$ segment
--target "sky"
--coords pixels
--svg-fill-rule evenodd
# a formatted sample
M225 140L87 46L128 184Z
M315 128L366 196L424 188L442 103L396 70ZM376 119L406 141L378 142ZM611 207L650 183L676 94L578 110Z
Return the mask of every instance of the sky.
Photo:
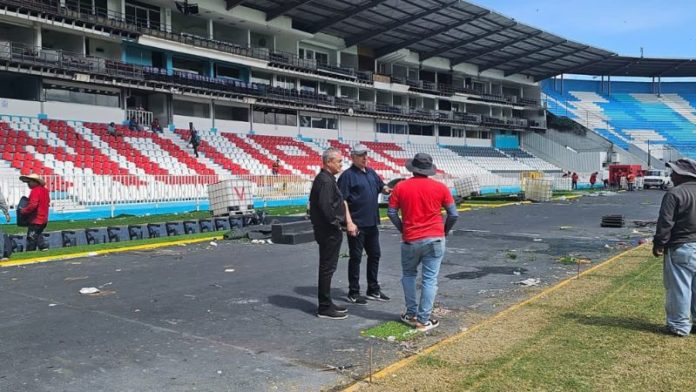
M538 28L571 40L605 49L626 56L641 56L640 47L643 47L645 57L696 58L696 31L693 27L696 16L696 0L516 0L471 0L471 2L512 18L519 22Z

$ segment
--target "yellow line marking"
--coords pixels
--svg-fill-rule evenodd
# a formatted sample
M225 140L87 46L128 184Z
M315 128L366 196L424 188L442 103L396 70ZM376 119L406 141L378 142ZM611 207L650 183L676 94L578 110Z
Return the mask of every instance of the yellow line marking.
M0 267L8 267L64 260L86 257L90 257L107 254L127 252L131 251L155 249L165 247L190 244L214 240L219 240L224 238L220 235L193 239L187 239L168 242L163 242L151 244L146 244L109 249L81 252L69 254L39 257L28 259L4 262L0 263Z
M383 378L403 368L412 363L420 357L427 355L439 348L468 335L521 308L563 287L579 277L576 275L562 281L521 302L514 304L489 318L477 324L475 324L466 330L455 334L440 341L424 349L420 352L411 356L402 359L380 370L372 375L373 380ZM647 246L647 243L622 252L582 272L579 276L583 276L612 263L622 257L630 253ZM361 380L343 389L343 392L352 392L357 391L368 382L369 375Z

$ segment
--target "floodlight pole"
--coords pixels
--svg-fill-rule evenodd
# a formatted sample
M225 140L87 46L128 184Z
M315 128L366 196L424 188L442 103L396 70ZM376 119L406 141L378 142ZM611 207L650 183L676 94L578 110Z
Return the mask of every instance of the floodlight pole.
M648 139L647 142L648 161L648 169L651 169L651 158L650 143L650 139Z

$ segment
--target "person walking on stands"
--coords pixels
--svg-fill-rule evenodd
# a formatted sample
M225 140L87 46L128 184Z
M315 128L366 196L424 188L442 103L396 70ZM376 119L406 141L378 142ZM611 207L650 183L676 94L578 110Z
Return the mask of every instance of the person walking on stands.
M437 292L437 283L440 266L445 253L445 237L457 221L458 214L454 200L449 190L444 184L428 178L437 172L430 155L423 153L419 153L406 162L406 169L413 173L413 177L398 183L394 188L389 199L388 216L394 225L402 234L401 254L402 272L402 283L407 311L400 316L402 321L424 332L439 326L439 321L431 317L434 302ZM418 265L421 265L422 276L421 281L422 286L420 298L417 302L417 285ZM441 214L442 207L446 209L447 215L444 225ZM398 215L401 210L401 219Z
M190 137L189 142L191 145L193 149L194 153L197 158L199 157L198 150L198 148L200 144L200 136L197 131L194 127L192 122L190 122L189 125L190 133Z
M674 162L665 164L672 169L671 178L674 187L668 190L663 197L656 228L652 252L655 257L663 256L663 277L666 294L665 310L666 314L666 332L672 335L681 337L689 335L692 330L692 322L696 321L696 161L689 159L679 159Z
M313 228L315 239L319 246L318 297L318 303L317 316L321 318L336 319L346 319L347 308L334 304L331 297L331 281L336 268L343 237L342 228L345 224L349 236L357 235L357 227L353 223L346 204L336 182L335 175L341 171L343 159L340 150L333 148L328 148L322 155L322 168L313 181L310 193L310 218Z
M575 190L577 189L578 178L579 178L578 174L574 172L573 172L571 177L572 185L572 189Z
M27 183L30 190L29 201L26 207L20 210L21 215L29 218L29 222L26 241L26 251L32 251L37 249L42 250L48 249L42 234L48 222L50 199L49 193L45 186L45 182L41 177L36 174L32 174L19 177L20 181Z
M6 222L9 223L11 219L9 212L9 207L2 193L2 191L0 188L0 211L2 211L4 215ZM6 256L5 242L5 238L6 234L0 229L0 260L2 261L7 260L7 256L9 253Z
M382 292L378 280L379 263L381 255L378 226L380 222L378 199L380 193L389 194L391 190L373 169L367 166L368 160L368 150L366 146L358 144L350 152L352 163L351 167L341 174L338 180L338 186L347 204L352 219L358 228L357 236L348 236L349 253L348 276L349 287L348 302L363 305L367 303L365 297L360 296L360 267L363 251L367 254L367 264L366 268L367 286L366 295L367 299L379 301L390 301L389 297Z
M273 164L272 167L272 175L277 175L279 174L280 166L280 161L278 157Z

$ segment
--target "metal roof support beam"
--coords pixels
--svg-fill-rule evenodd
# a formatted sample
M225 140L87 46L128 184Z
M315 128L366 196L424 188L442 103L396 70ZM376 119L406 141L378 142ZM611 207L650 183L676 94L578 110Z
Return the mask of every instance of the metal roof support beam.
M485 11L481 13L476 14L469 18L457 21L453 23L445 25L443 27L430 31L424 35L419 35L412 39L403 41L397 44L390 45L380 48L375 51L376 57L380 57L407 47L422 41L432 38L468 23L478 20L490 14L490 11Z
M489 69L494 68L514 60L526 57L557 46L567 43L567 40L559 42L555 42L537 48L531 51L513 55L505 58L501 60L494 62L485 64L479 67L479 73Z
M605 72L603 72L609 76L614 75L615 75L616 72L629 68L630 66L635 64L640 63L640 62L642 58L637 58L639 59L632 60L627 62L627 63L615 68Z
M525 40L533 38L543 34L543 31L539 31L536 33L530 33L526 34L521 37L515 39L509 40L500 44L486 49L482 51L474 52L468 55L462 56L451 61L452 64L456 64L473 60L516 44Z
M297 1L286 1L285 4L269 11L266 17L266 21L270 21L294 9L314 0L299 0Z
M311 29L310 33L316 33L349 18L358 14L364 11L377 6L387 0L372 0L364 3L360 5L352 7L338 14L332 16L328 18L324 21L318 24Z
M691 59L688 59L671 66L656 74L652 77L661 77L670 72L674 71L678 69L683 65L687 64L693 61L695 61Z
M568 74L572 74L591 66L604 61L613 57L617 56L616 54L612 54L608 56L603 56L599 58L579 66L568 69L561 69L552 73L548 73L540 75L535 77L535 81L539 81L545 79L549 77L555 76L561 73Z
M456 0L454 1L450 1L435 8L426 10L406 18L369 31L365 33L352 36L345 39L346 47L350 47L356 45L376 36L380 35L406 25L427 16L446 9L460 2Z
M491 31L487 31L486 33L472 37L472 38L461 41L442 47L430 52L424 54L420 57L420 61L424 61L428 59L439 55L462 47L477 41L499 33L503 31L511 28L518 25L514 22L513 24L502 26L498 29Z
M561 54L563 55L553 57L553 58L541 60L530 64L529 63L505 72L505 76L508 76L514 74L523 72L527 70L538 66L547 63L551 63L585 50L589 48L589 46L583 46L585 47L578 48L566 53Z
M226 6L226 10L228 11L244 2L244 0L225 0Z

